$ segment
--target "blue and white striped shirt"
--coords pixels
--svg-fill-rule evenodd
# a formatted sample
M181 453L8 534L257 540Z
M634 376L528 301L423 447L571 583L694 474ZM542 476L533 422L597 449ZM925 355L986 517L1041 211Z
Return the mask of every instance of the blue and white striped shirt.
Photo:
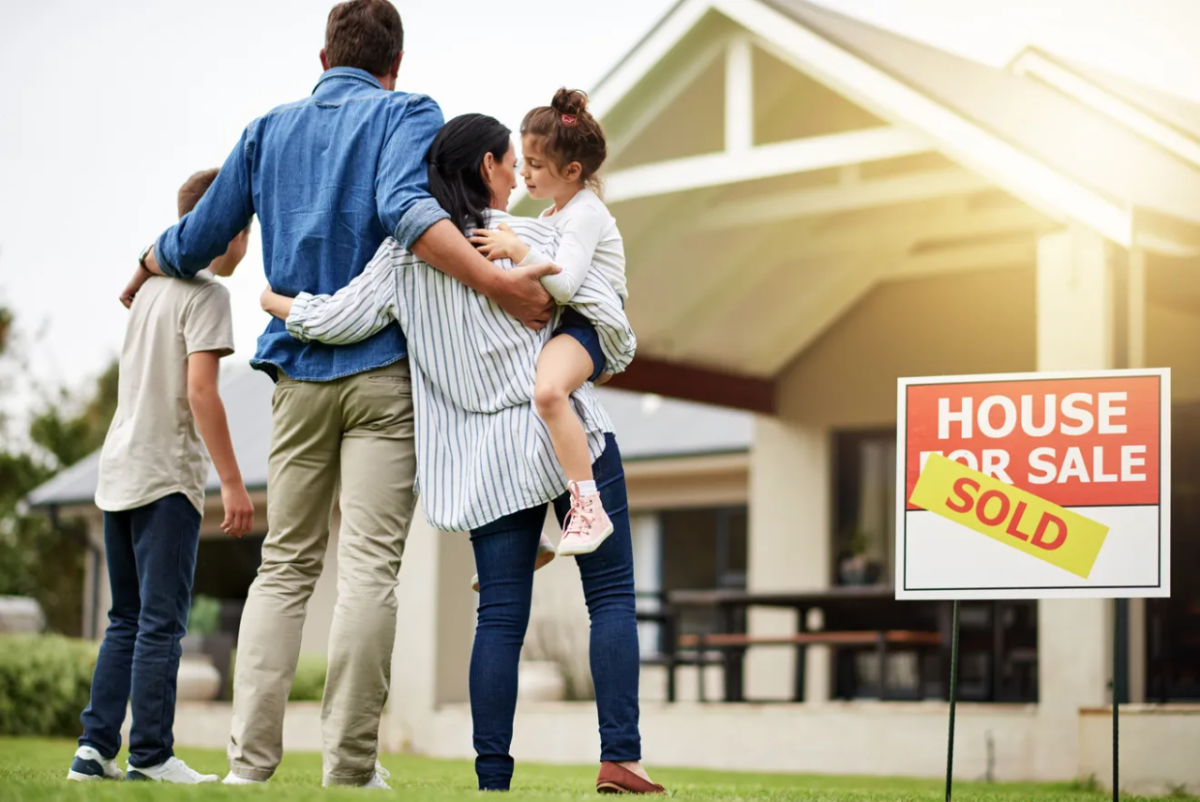
M547 429L532 405L538 355L553 333L554 325L534 332L485 297L425 263L388 238L362 274L335 295L297 295L287 322L287 330L298 339L337 344L357 342L398 320L407 337L413 384L419 487L427 520L439 530L475 529L511 513L551 501L566 491L567 481L556 458ZM595 324L610 373L623 371L635 355L636 340L616 291L595 269L588 274L569 303ZM589 381L572 394L573 406L583 422L593 462L604 452L604 434L614 428ZM550 223L490 211L488 227L505 222L523 242L551 256L557 252L560 235ZM509 259L494 263L511 270Z

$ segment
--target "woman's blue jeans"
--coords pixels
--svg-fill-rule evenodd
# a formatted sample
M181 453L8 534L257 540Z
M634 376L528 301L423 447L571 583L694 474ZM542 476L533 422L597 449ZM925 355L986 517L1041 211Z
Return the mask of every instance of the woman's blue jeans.
M545 505L516 512L470 533L480 582L478 617L470 668L470 693L479 788L483 790L508 790L515 765L509 753L518 691L518 663L530 615L535 556L546 513ZM602 761L635 761L641 759L638 692L639 658L631 533L623 467L615 438L609 433L605 451L592 467L605 510L613 522L614 532L594 553L576 557L590 619L590 663L598 710ZM566 494L553 502L560 524L570 507Z

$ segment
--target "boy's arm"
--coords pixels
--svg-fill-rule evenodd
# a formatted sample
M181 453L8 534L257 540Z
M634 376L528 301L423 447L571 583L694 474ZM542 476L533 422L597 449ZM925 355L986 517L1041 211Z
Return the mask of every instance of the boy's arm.
M302 341L316 341L333 345L346 345L363 341L399 319L399 272L412 258L392 239L388 239L380 248L362 273L333 295L315 295L304 293L290 300L273 293L263 295L263 309L286 321L287 330L295 338Z
M219 363L222 353L218 351L198 351L189 354L187 364L188 399L198 429L220 478L222 499L226 516L220 528L231 536L240 537L250 532L253 526L254 510L253 504L245 488L230 437L224 406L218 391Z

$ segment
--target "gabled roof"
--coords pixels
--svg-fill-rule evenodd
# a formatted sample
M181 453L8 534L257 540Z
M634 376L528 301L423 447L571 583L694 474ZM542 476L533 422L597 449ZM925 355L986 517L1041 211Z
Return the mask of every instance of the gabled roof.
M750 414L690 402L646 397L642 394L600 388L601 399L617 431L623 458L627 460L693 456L748 451L752 441L753 419ZM231 436L245 483L250 490L265 490L267 482L267 464L270 447L272 381L260 372L242 368L231 372L220 389L227 413ZM33 507L92 505L97 484L99 456L97 451L65 470L27 496L26 502ZM209 493L219 493L219 482L215 472L210 469L207 486Z
M1200 143L1200 104L1158 90L1089 65L1068 59L1035 47L1030 47L1019 56L1014 63L1027 54L1035 54L1059 65L1136 108L1166 124L1195 141Z
M1115 200L1200 223L1200 172L1101 114L1037 82L917 42L801 0L760 0L907 84L1072 179Z
M939 149L1040 210L1062 220L1075 219L1125 247L1133 244L1135 226L1156 225L1145 242L1178 250L1200 246L1200 169L1092 108L1026 76L974 62L802 0L681 0L605 79L595 92L600 113L612 108L660 61L707 13L718 12L750 31L776 55L893 124L931 136ZM1142 101L1164 109L1168 104L1160 98ZM1172 109L1176 118L1186 110Z

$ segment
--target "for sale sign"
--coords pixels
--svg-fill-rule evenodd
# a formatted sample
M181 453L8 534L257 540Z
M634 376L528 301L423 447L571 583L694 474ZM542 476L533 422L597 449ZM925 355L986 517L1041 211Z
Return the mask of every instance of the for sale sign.
M987 598L1148 597L1169 595L1169 369L1060 374L1021 374L899 379L898 400L896 595L900 599Z

